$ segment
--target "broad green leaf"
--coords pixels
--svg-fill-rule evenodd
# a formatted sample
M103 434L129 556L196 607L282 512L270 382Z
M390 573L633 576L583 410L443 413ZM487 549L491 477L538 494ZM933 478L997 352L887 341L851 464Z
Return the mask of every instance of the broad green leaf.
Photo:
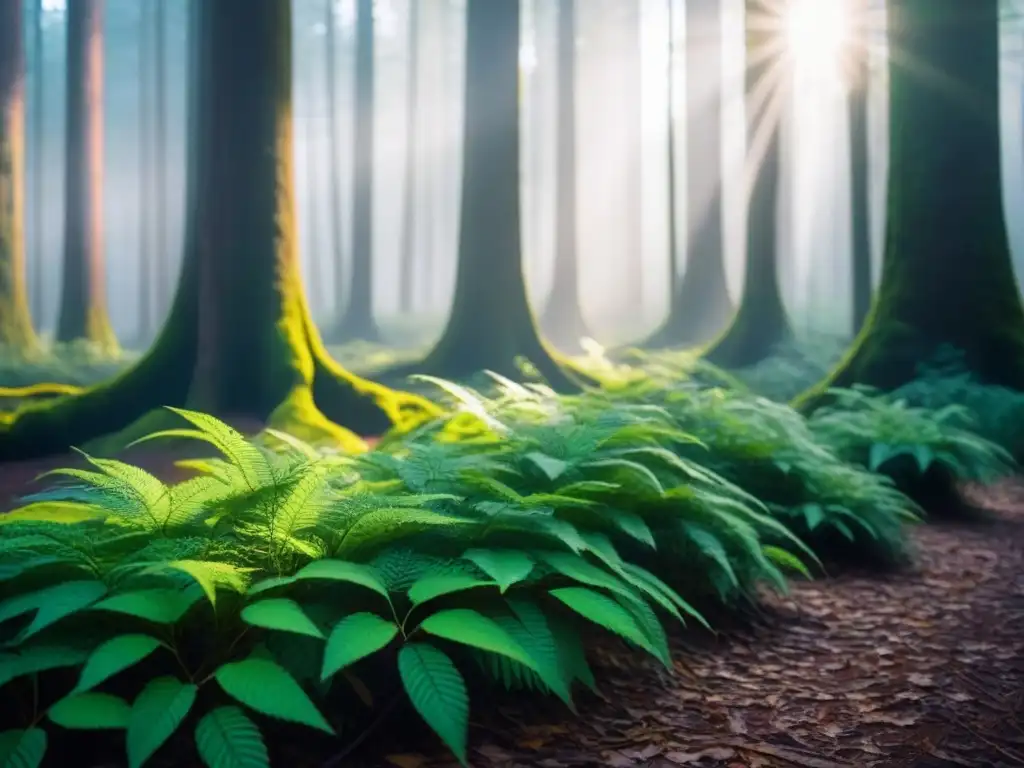
M451 609L438 612L424 619L419 626L421 630L438 637L508 657L537 672L537 664L517 642L493 620L471 609Z
M322 639L323 635L319 629L309 618L295 601L283 598L274 598L259 601L246 606L241 612L242 619L249 624L267 629L296 633Z
M189 575L202 587L203 591L212 606L216 604L216 589L223 587L238 593L245 593L247 586L247 569L242 568L228 563L183 559L167 563L165 567L180 571Z
M403 685L412 704L423 719L438 735L463 765L467 765L467 737L469 710L468 694L463 678L449 657L441 651L426 643L410 643L401 648L398 655L398 666Z
M34 618L23 631L19 639L24 640L62 619L88 607L106 593L106 587L102 582L90 581L70 581L33 592L9 598L0 604L0 622L36 611Z
M422 577L412 584L408 591L408 597L414 606L445 595L478 587L495 586L495 582L481 579L464 574L436 574Z
M650 643L632 615L612 599L605 595L590 589L579 587L568 587L550 590L551 595L583 617L617 634L656 656L657 652Z
M0 765L4 768L39 768L43 761L47 747L47 737L44 730L37 728L30 728L26 730L9 730L0 732Z
M348 582L365 587L377 593L390 600L388 591L374 569L370 566L333 559L313 561L300 570L295 576L295 580L318 579Z
M159 624L173 624L180 620L184 615L202 596L203 592L193 589L178 590L170 589L148 589L113 595L92 605L90 610L104 610L131 615Z
M892 446L884 443L875 443L870 446L869 453L868 468L873 472L877 472L880 467L893 456L894 452Z
M270 764L267 749L259 729L240 708L233 706L222 706L207 713L198 723L195 730L195 741L200 756L207 768L269 768Z
M508 604L514 615L507 617L507 621L502 621L505 617L496 618L504 630L519 643L535 662L537 673L546 685L573 710L574 708L569 688L569 681L561 668L555 639L544 613L533 601L522 598L507 599Z
M825 520L825 513L821 505L816 503L809 503L804 505L800 508L806 522L809 531L813 531Z
M463 554L463 558L472 562L494 580L498 584L500 592L504 593L509 587L526 579L534 568L534 563L528 555L518 550L504 550L470 549Z
M296 583L296 576L278 576L265 578L251 585L248 590L247 594L251 596L280 587L290 585Z
M266 658L251 657L241 661L224 664L215 672L214 677L226 693L239 702L262 714L279 719L309 726L333 735L333 730L294 678L283 668L275 662Z
M129 768L140 768L174 733L188 714L195 701L198 689L196 685L184 683L173 677L160 677L150 681L133 702L127 726L126 739Z
M388 645L399 632L399 627L394 623L369 612L361 612L346 617L337 624L328 637L324 653L321 679L325 680L344 668L361 659L378 651Z
M936 458L931 448L927 445L912 445L909 450L916 462L918 469L921 474L925 474Z
M618 528L628 535L653 549L657 549L652 531L642 517L634 513L616 509L607 509L603 512Z
M619 594L628 598L637 596L635 592L623 579L588 561L584 557L575 554L556 552L538 553L538 557L556 571L574 581L591 586L600 587Z
M98 646L89 657L82 670L79 680L72 693L81 693L94 687L121 671L133 666L151 654L161 643L148 635L130 634L115 637Z
M76 666L84 661L90 653L86 650L69 646L50 646L46 645L36 646L21 647L17 653L0 656L0 687L19 677L53 669Z
M69 729L90 730L125 729L128 725L133 707L119 697L105 693L88 692L69 696L59 701L48 709L48 717L56 724Z

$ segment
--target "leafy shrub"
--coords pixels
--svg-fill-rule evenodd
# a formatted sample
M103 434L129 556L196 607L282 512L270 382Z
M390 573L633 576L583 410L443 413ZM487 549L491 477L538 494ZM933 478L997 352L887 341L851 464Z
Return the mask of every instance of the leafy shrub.
M224 458L188 462L200 475L170 486L134 465L86 456L93 468L57 470L69 483L36 494L0 521L0 643L0 687L7 702L26 701L19 727L0 735L9 762L39 766L53 730L42 726L44 718L61 729L124 732L129 767L142 766L188 723L199 755L207 765L269 765L263 733L275 719L335 735L369 698L361 670L391 670L415 709L464 763L469 700L461 662L472 660L508 685L521 684L552 693L571 706L574 682L594 685L581 640L580 621L594 623L669 664L667 644L655 607L674 617L704 619L685 599L650 571L619 554L618 540L627 539L652 549L659 521L671 521L676 504L712 515L714 496L696 505L681 483L666 488L664 478L682 471L668 455L640 439L644 428L628 419L598 433L563 440L564 445L589 445L561 455L553 446L558 430L480 441L476 449L442 440L461 415L434 430L437 443L415 441L356 459L322 453L286 435L271 433L274 450L247 440L210 416L178 410L192 426L151 436L191 437L214 445ZM718 499L751 555L770 574L772 549L758 545L753 522L764 516L723 494ZM621 500L620 485L630 488L646 485L643 513L599 501L603 492ZM558 490L518 493L497 476L531 473ZM728 486L703 471L698 478L709 490ZM638 455L671 468L655 470L631 457L631 444ZM536 446L535 456L514 455L527 442ZM800 561L778 548L782 561Z
M990 482L1013 472L1013 457L998 445L970 431L973 421L971 414L961 405L948 405L938 409L911 406L901 398L889 396L867 387L830 390L831 404L816 411L809 420L810 429L823 443L831 447L843 458L904 482L934 471L961 481Z

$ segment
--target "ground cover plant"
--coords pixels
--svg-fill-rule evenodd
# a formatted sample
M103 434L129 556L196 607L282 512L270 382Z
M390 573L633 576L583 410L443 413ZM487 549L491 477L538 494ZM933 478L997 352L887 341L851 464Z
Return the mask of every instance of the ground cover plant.
M665 633L655 611L672 618L705 621L683 593L618 552L622 540L653 549L657 523L699 521L708 535L736 542L732 557L719 563L743 587L761 578L786 588L777 564L803 569L794 553L759 541L756 528L779 528L720 477L674 458L636 435L659 428L629 414L577 443L591 447L563 457L535 431L538 451L526 458L492 440L432 444L392 441L380 450L356 458L318 452L286 435L271 433L280 450L268 450L202 413L179 411L192 426L153 437L202 439L219 449L224 458L190 462L203 473L170 487L129 463L89 457L92 469L57 470L66 482L36 494L2 520L1 678L8 721L23 727L3 733L5 756L20 765L39 765L54 731L99 731L126 750L129 766L143 765L170 739L182 742L186 725L205 764L269 765L266 732L277 720L330 734L351 732L375 694L362 679L361 662L369 662L374 686L394 682L461 761L466 760L467 690L461 668L470 657L503 683L547 690L571 705L574 682L592 685L578 622L589 620L669 664ZM522 495L497 477L538 471L558 488ZM619 510L601 494L620 502L619 484L649 484L636 508Z

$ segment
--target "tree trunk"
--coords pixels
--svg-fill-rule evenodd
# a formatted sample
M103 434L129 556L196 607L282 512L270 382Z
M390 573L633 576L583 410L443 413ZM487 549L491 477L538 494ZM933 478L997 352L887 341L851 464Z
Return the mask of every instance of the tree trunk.
M104 262L103 211L103 21L105 0L80 0L67 5L67 55L64 254L62 296L55 341L68 342L83 339L93 343L104 353L116 353L118 346L107 312Z
M849 76L848 114L850 143L852 253L851 257L852 279L852 330L855 335L862 328L869 312L872 298L872 267L869 170L870 165L868 119L869 74L868 7L867 0L855 0L853 7L853 30L847 69Z
M466 74L463 147L463 173L457 275L451 314L441 340L422 362L390 370L390 377L411 373L427 373L458 380L488 370L516 379L524 378L516 358L523 357L555 388L572 388L572 384L541 340L529 306L522 261L518 63L520 32L519 3L510 1L467 0Z
M634 316L643 305L644 238L643 233L643 158L642 42L643 4L634 0L627 0L623 27L618 36L622 60L623 113L626 117L624 134L626 157L624 188L626 192L622 222L626 232L624 257L628 268L624 276L623 307Z
M35 354L38 350L38 341L32 325L25 275L24 207L25 169L25 90L26 68L22 11L21 1L0 4L0 344L19 354Z
M821 402L825 389L860 383L890 390L914 378L917 365L945 346L961 350L970 369L983 381L1024 390L1024 315L1013 272L1002 202L999 103L999 0L889 0L889 49L900 53L899 61L890 60L890 165L886 219L886 241L880 286L865 324L848 355L826 381L797 400L800 407L810 408Z
M706 351L705 356L712 363L727 368L740 368L756 364L770 355L775 347L793 334L782 300L778 275L778 249L777 242L781 144L780 139L781 104L789 97L788 75L779 83L777 60L771 53L778 45L776 38L778 33L767 20L773 12L771 0L745 0L746 48L745 92L746 106L747 152L746 172L750 190L747 215L748 222L744 282L740 305L729 327Z
M328 218L330 225L330 252L334 266L335 286L335 307L339 309L343 306L348 284L344 259L344 244L342 235L341 196L341 168L340 143L338 139L339 119L337 100L337 19L334 0L325 0L326 52L327 131L329 161L328 166L329 195Z
M590 335L582 315L579 297L579 275L577 199L576 136L576 0L558 0L557 70L558 88L555 241L554 277L547 305L542 317L541 324L554 344L565 353L582 353L581 339Z
M32 128L35 135L35 144L32 158L33 192L31 224L35 248L32 257L32 312L37 330L44 327L46 287L46 264L44 242L43 213L45 197L45 172L44 168L45 146L45 74L46 66L42 20L43 12L43 0L32 0L32 12L33 46L36 65L33 93L33 113Z
M194 4L200 33L194 37L196 73L190 123L188 199L183 271L168 323L146 357L119 378L75 396L33 405L4 417L0 440L0 461L50 454L124 428L116 443L167 424L166 411L149 412L161 405L183 406L210 412L240 425L269 423L308 439L327 436L344 445L357 446L350 433L324 418L342 418L361 434L379 434L392 420L438 412L424 399L398 393L349 375L330 360L308 313L299 273L296 240L292 141L291 4L286 0L219 0Z
M669 140L669 185L671 289L668 318L644 345L649 347L678 346L708 342L723 329L733 312L726 279L724 249L722 173L722 19L721 0L689 0L686 4L686 55L687 197L688 225L687 266L681 278L677 268L680 243L676 214L675 150L676 144L675 112L670 109ZM674 63L670 65L669 104L674 103ZM670 22L670 58L674 62L674 25ZM669 0L669 13L672 20L675 0Z
M420 89L417 76L419 71L420 7L418 0L410 0L408 9L406 86L407 90L405 181L404 186L403 217L399 272L399 310L407 315L413 311L416 262L417 235L416 228L417 218L416 214L418 171L420 161L418 127L420 120Z
M138 166L139 198L139 240L138 331L137 345L141 348L151 342L153 331L153 303L154 295L153 276L154 256L151 248L150 235L153 207L150 197L152 186L153 153L150 145L152 120L151 103L152 87L150 65L151 39L154 3L148 2L140 5L138 86L139 106L139 162Z
M353 203L353 233L350 284L347 307L334 336L339 340L353 340L378 341L380 336L373 313L373 235L374 153L375 85L373 0L357 0L356 29L354 164L355 168L355 185Z
M311 311L314 317L323 311L324 303L324 282L319 243L319 221L317 208L319 187L318 182L318 173L319 159L316 152L316 116L317 92L313 85L316 81L311 71L307 78L310 92L308 110L305 121L306 134L305 149L305 161L307 169L307 180L309 200L308 209L308 239L306 248L311 286L310 297Z
M156 306L157 317L161 320L165 317L171 297L169 287L174 285L173 264L167 238L167 144L166 135L167 113L166 78L166 0L145 0L154 3L154 76L154 121L153 168L155 187L154 205L155 253L156 274L158 286Z

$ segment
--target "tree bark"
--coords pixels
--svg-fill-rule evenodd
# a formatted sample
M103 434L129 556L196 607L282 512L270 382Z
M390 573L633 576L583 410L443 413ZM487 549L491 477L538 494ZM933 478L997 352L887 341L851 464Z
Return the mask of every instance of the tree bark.
M756 364L770 355L774 348L793 334L783 303L779 284L777 235L780 176L780 104L789 94L788 72L779 82L777 57L770 52L778 47L777 32L767 20L774 13L771 0L745 0L746 56L745 84L747 145L746 173L750 185L744 283L739 308L729 327L704 353L708 361L725 368L740 368Z
M522 260L518 70L520 31L519 2L487 0L467 0L466 72L463 147L464 158L456 284L450 317L440 341L422 362L390 370L391 378L411 373L427 373L457 380L488 370L519 380L525 375L516 360L523 357L555 388L573 389L573 384L541 340L529 305Z
M339 341L361 340L376 341L381 337L373 313L373 236L374 224L373 205L374 183L375 57L373 0L357 0L356 29L354 162L355 170L355 185L353 203L353 234L350 283L347 307L334 336Z
M576 134L576 0L559 0L556 67L558 88L555 241L554 277L546 308L542 315L541 324L553 344L563 352L574 354L582 352L581 339L590 335L580 307L579 288L578 220L577 189Z
M343 306L348 286L344 256L345 251L342 233L341 198L341 168L340 143L338 138L339 120L337 97L337 20L334 0L325 0L326 50L326 76L328 151L329 158L328 169L329 193L328 220L330 224L330 241L335 280L335 306L339 308Z
M25 149L25 95L26 67L22 2L8 2L0 5L0 343L10 351L22 355L30 355L38 352L39 345L32 323L27 294L24 233Z
M856 0L853 4L853 30L846 71L849 79L848 114L850 146L852 252L851 257L852 279L852 330L855 335L863 326L869 311L873 294L872 269L869 166L870 167L868 117L869 74L868 7L867 0Z
M167 424L166 411L151 411L162 405L183 406L212 413L238 425L271 424L305 438L326 437L355 448L360 442L327 418L340 418L361 434L379 434L393 420L418 419L437 410L422 398L401 394L348 374L328 357L306 307L297 258L292 141L291 9L289 0L217 0L193 5L200 31L195 37L193 91L190 127L187 221L182 276L168 322L148 354L119 378L75 396L34 405L0 418L0 461L55 453L122 429L113 446Z
M406 149L402 232L399 272L399 310L409 315L414 309L414 283L416 268L416 253L418 242L416 237L418 173L420 158L419 154L420 88L418 83L420 39L420 6L418 0L410 0L407 24L407 61L406 80L407 95L406 106Z
M103 21L105 0L80 0L67 5L67 56L64 254L62 296L56 335L57 342L70 342L81 339L91 342L104 353L115 354L118 346L107 312L104 262L103 179Z
M845 359L823 383L797 399L797 405L807 410L822 402L825 389L860 383L890 390L916 377L916 366L945 346L961 350L970 369L985 382L1024 390L1024 315L1013 272L1002 202L999 103L999 0L889 0L889 49L900 53L899 60L890 60L890 161L885 246L881 282L866 323Z
M721 0L689 0L686 4L686 60L687 64L686 123L688 240L686 270L680 278L678 267L678 254L682 244L678 235L675 180L676 132L674 111L670 111L669 140L669 185L671 289L668 316L660 328L644 344L648 347L665 347L704 343L720 333L733 312L726 279L724 251L722 172L722 19ZM670 106L674 99L674 64L670 64L669 92ZM670 43L670 57L674 58L674 31ZM670 18L674 18L674 0L669 0Z

